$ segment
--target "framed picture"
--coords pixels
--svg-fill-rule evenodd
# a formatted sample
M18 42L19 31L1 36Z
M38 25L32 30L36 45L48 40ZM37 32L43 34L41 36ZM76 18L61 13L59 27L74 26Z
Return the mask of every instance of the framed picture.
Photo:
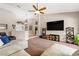
M6 24L0 24L0 30L3 30L8 29L8 25Z
M12 28L15 29L16 25L12 24Z

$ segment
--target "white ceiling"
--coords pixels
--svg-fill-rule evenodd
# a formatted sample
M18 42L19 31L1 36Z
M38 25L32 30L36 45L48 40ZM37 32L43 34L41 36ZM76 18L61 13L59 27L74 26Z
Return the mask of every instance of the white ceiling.
M74 12L79 11L79 3L40 3L39 6L39 8L45 6L47 7L46 12L47 13L55 13L68 12ZM25 11L32 10L33 9L32 4L33 3L10 3L6 4L12 6L17 7L18 4L21 8L19 9L27 10Z

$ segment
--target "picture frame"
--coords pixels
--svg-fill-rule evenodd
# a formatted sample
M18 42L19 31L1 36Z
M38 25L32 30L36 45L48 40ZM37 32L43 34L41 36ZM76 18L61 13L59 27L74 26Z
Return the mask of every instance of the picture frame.
M4 30L8 29L8 25L6 24L0 24L0 30Z

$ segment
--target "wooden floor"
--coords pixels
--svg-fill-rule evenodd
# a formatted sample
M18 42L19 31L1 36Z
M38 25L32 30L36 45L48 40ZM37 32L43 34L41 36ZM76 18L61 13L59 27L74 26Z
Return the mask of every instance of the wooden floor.
M31 55L34 56L39 56L49 47L53 44L55 43L53 42L45 39L37 38L32 38L34 39L29 39L28 44L28 48L24 50L27 52Z

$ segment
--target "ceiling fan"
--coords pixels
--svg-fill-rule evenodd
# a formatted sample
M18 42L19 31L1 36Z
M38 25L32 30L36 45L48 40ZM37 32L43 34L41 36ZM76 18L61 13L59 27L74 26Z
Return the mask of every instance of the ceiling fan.
M33 3L32 8L33 6L34 10L29 10L29 12L35 12L35 15L37 13L44 14L44 10L46 10L46 7L39 8L38 6L38 2L35 6Z

